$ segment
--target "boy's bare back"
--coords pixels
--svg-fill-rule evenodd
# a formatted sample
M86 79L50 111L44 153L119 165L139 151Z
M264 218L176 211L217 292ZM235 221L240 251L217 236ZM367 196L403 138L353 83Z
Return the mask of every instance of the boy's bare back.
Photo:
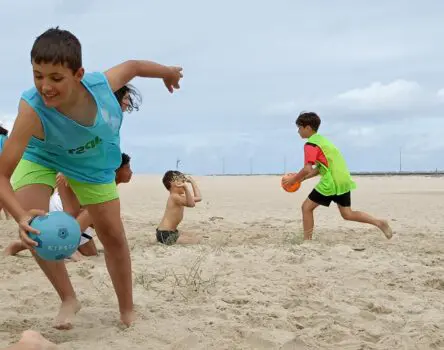
M185 196L177 194L170 193L167 202L164 215L158 227L160 230L175 231L183 219L184 213L184 206L181 202L180 198L176 198L179 196L185 198Z

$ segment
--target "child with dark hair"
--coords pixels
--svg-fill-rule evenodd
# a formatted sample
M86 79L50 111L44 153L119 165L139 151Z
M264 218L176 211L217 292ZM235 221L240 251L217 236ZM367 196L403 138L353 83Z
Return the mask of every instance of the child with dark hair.
M1 154L4 144L8 137L8 130L3 127L0 124L0 152Z
M177 228L183 219L185 207L191 208L195 207L196 203L200 202L202 199L201 193L194 179L186 176L182 172L170 170L164 174L162 181L164 186L169 192L169 194L164 215L159 225L156 230L156 237L158 242L168 245L176 244L194 244L200 242L201 237L189 233L179 232ZM193 195L186 184L190 183L193 190Z
M1 154L4 144L8 137L8 130L3 127L0 124L0 152ZM0 220L1 218L1 212L4 211L6 219L9 219L9 215L7 211L3 209L1 202L0 203Z
M126 61L104 72L85 73L82 63L82 51L80 42L71 32L52 27L35 39L30 55L35 86L22 94L14 126L0 156L0 201L18 224L20 239L33 254L40 267L59 295L62 302L53 326L59 329L70 329L75 315L80 309L80 304L69 277L64 261L46 261L38 257L33 250L37 243L28 236L28 232L39 233L28 224L33 217L45 214L49 209L49 201L56 185L56 176L58 172L65 175L70 186L82 206L86 208L93 221L97 235L104 247L106 264L117 296L121 322L128 327L135 319L133 300L132 273L130 253L120 213L120 202L115 180L115 171L121 163L120 135L123 113L114 93L136 77L161 79L170 93L180 88L179 82L182 77L182 68L161 65L150 61L134 60Z
M133 85L127 84L120 89L114 93L118 101L122 108L122 111L130 113L134 110L138 111L139 107L142 102L142 97L140 93Z
M300 113L296 123L300 137L308 140L304 147L305 159L305 166L296 174L287 178L284 182L288 185L292 185L297 182L301 182L313 177L320 175L321 177L320 181L309 195L302 205L302 210L304 234L304 240L311 240L314 224L314 210L320 205L327 207L333 202L337 204L341 215L346 220L370 224L379 228L389 240L392 236L392 231L387 221L375 218L364 212L351 210L351 191L356 188L356 184L352 179L345 160L339 150L333 143L323 136L318 133L321 122L320 118L316 113L310 112Z

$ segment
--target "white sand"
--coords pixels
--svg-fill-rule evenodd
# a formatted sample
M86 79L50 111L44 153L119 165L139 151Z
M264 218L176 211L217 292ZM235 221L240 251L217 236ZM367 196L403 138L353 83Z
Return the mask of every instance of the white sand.
M289 194L280 190L279 177L197 177L205 200L196 208L187 210L182 229L209 236L201 245L188 247L177 246L167 247L155 244L154 230L163 213L167 192L162 188L160 176L136 176L132 184L121 186L123 216L132 252L135 300L139 319L133 328L119 330L117 302L102 256L69 265L69 270L83 306L71 331L57 331L50 327L60 302L52 288L27 251L19 257L0 257L0 347L18 339L22 331L29 328L40 331L49 339L60 344L60 349L231 349L444 349L444 179L420 177L396 178L356 178L359 187L352 197L354 207L389 219L396 234L390 242L374 227L342 221L335 207L318 209L316 216L317 224L313 242L301 244L300 205L314 183L308 181L298 193ZM3 249L16 235L16 227L12 221L0 221Z

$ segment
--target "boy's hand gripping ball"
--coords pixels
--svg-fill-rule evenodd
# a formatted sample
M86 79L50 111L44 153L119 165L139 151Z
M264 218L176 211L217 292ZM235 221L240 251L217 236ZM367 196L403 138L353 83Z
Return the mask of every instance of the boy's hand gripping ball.
M30 226L34 228L40 232L40 234L28 233L29 237L39 244L34 248L38 256L45 260L53 261L62 260L71 256L77 250L80 243L81 235L81 231L80 226L76 219L67 213L62 211L54 211L42 216L37 216L30 222Z
M300 188L301 184L300 181L290 185L286 184L285 185L285 180L297 174L291 173L284 175L281 180L281 187L287 192L295 192Z

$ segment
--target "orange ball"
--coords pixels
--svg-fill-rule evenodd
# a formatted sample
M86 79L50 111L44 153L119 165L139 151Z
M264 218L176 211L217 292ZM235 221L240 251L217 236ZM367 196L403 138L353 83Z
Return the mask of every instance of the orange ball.
M301 187L301 183L299 182L297 182L292 185L286 185L283 183L284 179L286 179L289 177L296 175L295 173L290 173L284 175L281 180L281 187L287 192L295 192Z

